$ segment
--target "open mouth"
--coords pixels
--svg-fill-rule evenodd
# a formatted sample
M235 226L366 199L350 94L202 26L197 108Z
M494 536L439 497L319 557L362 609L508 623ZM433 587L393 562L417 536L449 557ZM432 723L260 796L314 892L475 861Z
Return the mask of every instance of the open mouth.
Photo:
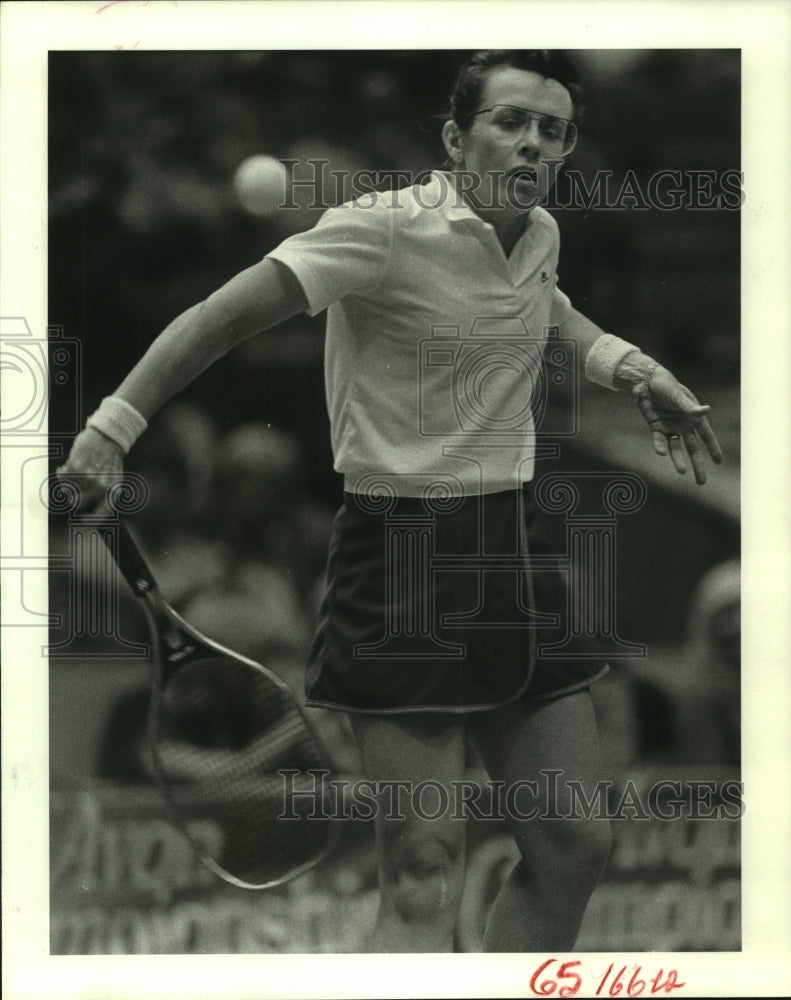
M509 179L512 182L521 182L525 181L535 185L537 182L537 171L532 168L522 167L524 168L517 168L509 172Z

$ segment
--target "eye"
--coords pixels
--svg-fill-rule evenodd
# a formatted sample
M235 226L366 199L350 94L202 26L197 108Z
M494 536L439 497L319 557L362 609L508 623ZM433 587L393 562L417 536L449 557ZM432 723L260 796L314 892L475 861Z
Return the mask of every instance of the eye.
M494 125L504 131L509 132L515 131L523 127L525 119L517 110L501 106L493 108L491 115L491 120Z
M540 126L541 134L546 138L554 141L558 141L562 139L564 132L562 123L556 120L550 119L542 119Z

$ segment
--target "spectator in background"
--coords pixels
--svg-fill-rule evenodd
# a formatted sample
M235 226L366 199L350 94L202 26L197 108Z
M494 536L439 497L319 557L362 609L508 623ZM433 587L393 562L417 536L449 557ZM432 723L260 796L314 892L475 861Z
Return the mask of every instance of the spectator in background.
M741 642L740 563L734 559L715 565L704 574L696 587L687 621L685 641L681 645L653 647L645 660L624 661L592 692L605 737L605 755L608 765L621 767L644 764L672 763L687 766L738 766L740 762L740 720Z
M165 598L180 611L193 594L214 583L222 573L221 550L207 534L205 528L205 510L212 501L212 479L217 436L214 422L202 408L179 401L164 409L152 423L151 433L130 456L128 469L144 480L149 492L147 503L130 520L150 563Z
M292 434L262 422L249 422L230 429L221 441L217 453L216 476L216 537L228 547L228 558L232 560L255 558L287 574L301 603L307 599L318 578L323 575L326 552L332 526L332 512L309 497L304 488L305 471L304 462L298 441Z
M645 664L650 678L671 705L671 743L662 754L662 759L692 765L738 765L740 761L741 624L740 563L734 560L718 564L706 572L696 588L687 624L686 640L680 649L657 651Z

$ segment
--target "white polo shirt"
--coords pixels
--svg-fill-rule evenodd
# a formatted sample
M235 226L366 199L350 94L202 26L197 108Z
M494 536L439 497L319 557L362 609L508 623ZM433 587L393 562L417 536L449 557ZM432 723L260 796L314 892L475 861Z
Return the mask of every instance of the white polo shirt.
M461 201L448 174L435 172L426 186L364 196L327 211L312 230L290 237L267 256L286 265L296 276L308 299L310 316L328 308L325 360L326 390L336 471L342 472L346 491L363 492L384 488L400 495L487 493L514 488L533 477L535 437L531 400L541 370L548 326L560 326L572 310L568 299L555 285L560 236L554 219L540 206L532 210L524 233L507 258L492 226Z

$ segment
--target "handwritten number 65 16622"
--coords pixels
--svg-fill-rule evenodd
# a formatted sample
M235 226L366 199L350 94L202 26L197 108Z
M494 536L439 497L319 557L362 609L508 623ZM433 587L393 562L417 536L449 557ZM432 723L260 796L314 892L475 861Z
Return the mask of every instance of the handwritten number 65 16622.
M682 988L685 984L679 980L676 968L665 971L662 967L650 978L641 965L628 966L624 965L617 969L614 963L610 963L604 972L598 975L592 974L591 978L598 981L594 995L613 997L636 997L641 995L671 994L674 990ZM556 993L560 997L574 997L583 986L585 971L581 960L573 960L560 963L555 971L549 969L559 961L555 958L549 958L535 969L529 981L530 992L536 996L549 996Z

